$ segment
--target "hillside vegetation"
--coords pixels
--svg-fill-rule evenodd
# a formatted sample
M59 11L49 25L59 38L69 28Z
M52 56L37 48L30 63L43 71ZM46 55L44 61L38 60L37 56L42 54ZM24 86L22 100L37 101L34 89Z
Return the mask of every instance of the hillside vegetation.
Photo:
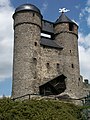
M86 120L82 118L81 111L80 107L76 106L72 104L62 102L53 100L26 100L22 102L20 101L16 101L16 102L9 99L3 98L5 99L0 99L0 120Z

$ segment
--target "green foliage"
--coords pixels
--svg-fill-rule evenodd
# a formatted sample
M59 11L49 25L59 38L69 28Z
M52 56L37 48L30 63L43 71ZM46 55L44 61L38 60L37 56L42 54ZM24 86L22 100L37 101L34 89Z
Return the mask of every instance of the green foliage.
M0 120L83 120L81 113L81 108L79 108L79 107L72 104L62 102L53 100L31 100L21 101L23 102L19 101L13 101L9 99L3 98L5 99L0 99Z

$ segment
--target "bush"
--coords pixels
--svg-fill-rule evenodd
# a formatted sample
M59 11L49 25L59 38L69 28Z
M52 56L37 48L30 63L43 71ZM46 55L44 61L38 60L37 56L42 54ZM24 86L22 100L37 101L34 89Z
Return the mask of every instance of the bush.
M61 102L59 101L51 100L45 101L47 100L27 100L20 102L22 101L13 101L9 99L3 98L5 99L0 99L0 120L83 120L81 112L81 108L77 106L76 106L73 104Z

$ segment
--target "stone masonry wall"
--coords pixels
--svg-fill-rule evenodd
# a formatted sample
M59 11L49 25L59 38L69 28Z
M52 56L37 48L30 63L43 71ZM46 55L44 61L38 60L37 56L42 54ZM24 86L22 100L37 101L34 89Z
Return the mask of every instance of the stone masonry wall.
M37 87L37 86L39 79L39 75L37 75L37 72L40 67L38 67L40 64L39 58L40 56L40 39L41 29L40 31L41 24L41 20L40 15L37 15L37 13L33 13L29 11L25 12L21 11L23 12L15 13L14 18L15 19L14 28L15 29L14 34L15 41L14 46L14 65L13 70L14 68L13 77L13 88L12 95L13 97L17 97L26 94L31 93L35 93L37 91L35 87ZM38 76L38 80L37 81L36 76Z
M67 93L72 97L79 98L85 96L85 94L88 94L86 87L88 90L90 86L83 84L83 80L80 76L79 62L78 47L78 29L77 25L73 24L73 29L71 32L69 29L69 23L61 23L54 26L54 30L55 40L57 41L58 45L63 46L63 49L58 49L47 47L40 45L41 35L41 31L42 27L41 22L41 15L38 13L31 11L19 11L21 12L16 12L13 17L14 19L14 47L13 76L12 97L16 97L21 96L25 94L39 93L39 86L44 84L45 83L62 74L63 74L68 78L66 79L65 80L66 84L66 88L65 93Z
M63 73L63 66L62 57L63 56L59 57L59 54L61 54L61 50L59 49L51 48L47 47L43 47L42 45L41 50L41 65L42 67L40 72L41 76L41 84L40 82L41 85L47 82L60 75Z
M76 27L72 30L74 31L69 31L69 24L67 23L61 23L63 24L56 25L55 30L56 38L55 38L59 45L60 43L64 48L61 53L62 55L64 67L63 65L63 74L67 77L66 84L67 88L66 89L66 93L70 94L72 98L73 97L79 97L80 94L78 94L78 87L79 87L78 85L80 76L79 65L78 47L77 32Z

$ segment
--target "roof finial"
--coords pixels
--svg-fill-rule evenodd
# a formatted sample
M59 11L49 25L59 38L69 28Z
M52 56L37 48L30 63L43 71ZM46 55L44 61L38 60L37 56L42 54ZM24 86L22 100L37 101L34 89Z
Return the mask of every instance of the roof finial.
M59 11L60 12L62 13L70 11L71 10L69 10L65 8L60 8Z

